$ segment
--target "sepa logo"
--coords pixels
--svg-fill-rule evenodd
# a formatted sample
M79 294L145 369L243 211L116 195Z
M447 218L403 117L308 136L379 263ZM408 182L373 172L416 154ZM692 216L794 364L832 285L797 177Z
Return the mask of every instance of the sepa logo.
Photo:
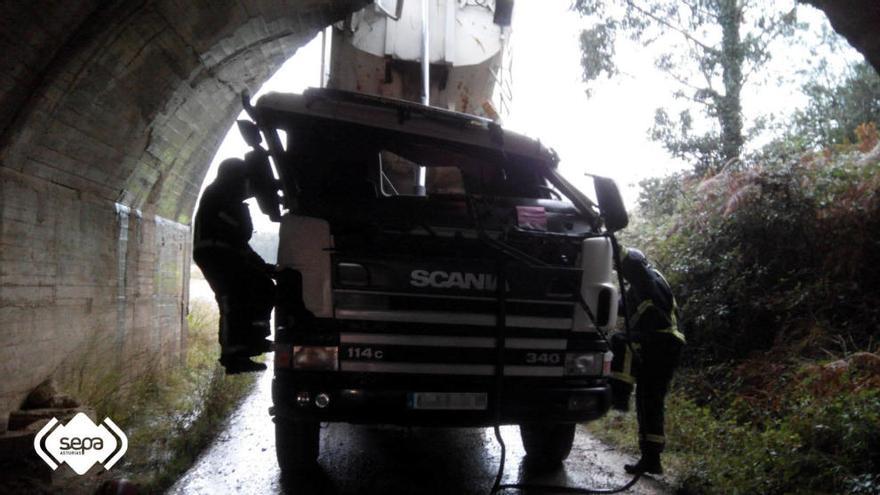
M34 446L38 455L54 470L66 462L74 472L80 475L84 474L96 463L100 463L108 470L125 454L128 444L126 435L111 419L105 418L103 423L96 425L86 414L79 412L64 426L55 417L38 432L34 440Z

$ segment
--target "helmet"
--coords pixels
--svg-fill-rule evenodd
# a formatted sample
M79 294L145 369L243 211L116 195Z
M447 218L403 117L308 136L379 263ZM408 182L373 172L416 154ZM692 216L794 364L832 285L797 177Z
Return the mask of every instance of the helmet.
M243 181L247 175L247 167L243 159L235 158L229 158L220 163L217 174L217 178L224 181Z
M622 258L621 263L624 265L644 266L650 265L646 257L643 252L638 249L634 248L622 248Z
M634 248L624 248L622 251L622 256L620 268L622 276L631 283L639 283L647 279L650 268L650 264L642 251Z
M246 199L252 196L249 185L250 179L250 173L245 161L238 158L229 158L220 163L214 184L216 188L225 192L229 199L237 201Z

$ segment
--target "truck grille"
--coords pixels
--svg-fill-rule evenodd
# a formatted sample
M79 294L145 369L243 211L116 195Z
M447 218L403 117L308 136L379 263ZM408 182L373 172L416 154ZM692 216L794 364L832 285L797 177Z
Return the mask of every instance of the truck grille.
M471 337L424 335L418 336L385 334L343 333L340 337L340 370L356 372L432 374L490 376L494 374L495 348L494 339L489 337ZM509 376L536 376L553 377L562 376L565 357L566 339L511 338L506 340L504 375Z
M493 326L497 324L495 315L497 303L494 298L482 297L420 295L407 295L362 291L338 290L333 292L336 319L420 323L440 323L458 325ZM507 317L506 326L511 327L556 329L565 330L572 328L572 315L575 304L565 301L544 301L511 299L506 302Z
M419 260L347 258L334 258L335 271L333 296L334 316L344 330L340 335L340 372L492 376L496 372L497 280L492 271L493 263L476 260ZM505 278L506 336L504 370L505 376L563 377L568 337L572 329L575 304L571 288L579 281L580 272L566 268L545 270L539 278L533 271L511 268Z

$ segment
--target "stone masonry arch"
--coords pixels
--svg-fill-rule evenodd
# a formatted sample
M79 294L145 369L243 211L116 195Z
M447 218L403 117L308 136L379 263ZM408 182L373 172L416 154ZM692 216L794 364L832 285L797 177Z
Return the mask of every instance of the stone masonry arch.
M239 95L244 88L254 91L287 59L322 28L366 4L367 0L66 0L5 1L0 8L0 82L0 368L0 432L4 429L7 412L18 407L27 392L47 377L80 366L104 366L123 374L174 360L184 344L190 253L189 223L203 177L219 142L240 110Z

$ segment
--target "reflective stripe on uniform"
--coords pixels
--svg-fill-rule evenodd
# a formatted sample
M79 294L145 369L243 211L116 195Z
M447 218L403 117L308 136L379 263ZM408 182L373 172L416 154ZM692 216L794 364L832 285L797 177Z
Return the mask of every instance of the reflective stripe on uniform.
M632 318L629 324L631 328L634 328L637 324L640 318L649 308L653 306L653 302L649 299L639 304L638 309L637 307L636 313Z
M633 376L622 372L612 372L610 376L613 379L633 385L635 384L635 380Z
M635 384L635 378L632 372L632 364L633 354L632 349L639 347L639 344L630 342L626 344L624 352L624 361L621 371L612 372L611 377L620 381L630 384Z
M643 434L641 437L642 440L646 442L661 444L665 444L665 436L661 435L651 434Z
M680 332L678 328L676 312L677 306L675 302L671 314L671 326L664 329L659 330L659 332L664 333L669 333L681 341L682 345L686 343L686 339L683 333Z
M658 333L668 333L672 335L683 343L687 343L685 337L678 329L676 313L677 305L674 301L673 305L673 309L671 312L671 318L667 317L671 326L654 331ZM663 314L653 303L654 302L649 299L642 302L638 307L637 312L630 324L634 327L637 323L639 319L649 308L654 307Z
M684 344L686 341L685 336L675 327L670 327L668 328L659 330L656 332L663 333L668 333L672 335L679 340Z

